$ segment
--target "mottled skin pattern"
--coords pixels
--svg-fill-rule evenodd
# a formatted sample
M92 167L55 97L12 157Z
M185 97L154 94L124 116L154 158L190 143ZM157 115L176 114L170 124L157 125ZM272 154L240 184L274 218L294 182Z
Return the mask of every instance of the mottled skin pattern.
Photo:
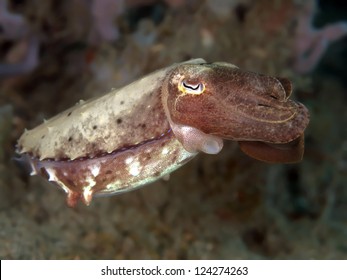
M74 107L67 110L30 131L25 132L18 142L19 146L21 152L27 152L41 159L74 159L82 157L91 157L99 155L103 153L110 153L123 147L136 145L145 141L156 138L169 129L169 125L162 108L160 100L160 86L167 69L157 72L148 77L143 78L119 90L115 90L101 98L84 102L80 102Z
M303 105L288 99L291 92L291 83L286 79L270 77L240 70L236 66L226 63L207 64L203 59L196 59L168 67L153 73L119 90L115 90L100 98L85 102L81 102L74 107L45 122L33 130L26 131L18 141L18 152L31 164L32 174L42 175L62 188L68 195L68 205L73 206L81 199L88 205L94 195L112 194L127 191L154 181L170 173L191 159L200 151L212 154L218 153L223 148L223 139L238 141L242 150L247 154L257 159L269 162L295 162L301 160L304 148L303 133L308 123L308 111Z

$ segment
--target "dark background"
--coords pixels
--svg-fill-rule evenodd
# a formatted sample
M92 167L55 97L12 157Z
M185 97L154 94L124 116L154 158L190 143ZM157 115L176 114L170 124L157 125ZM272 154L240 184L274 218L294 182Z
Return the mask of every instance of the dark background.
M94 16L96 9L92 1L81 0L67 1L17 1L8 1L8 11L0 7L0 259L345 259L347 255L347 142L346 35L332 42L326 38L336 30L324 34L324 28L347 21L345 1L302 1L269 0L251 1L170 1L132 0L106 10L104 21ZM303 162L292 165L271 165L255 161L242 154L235 143L227 142L221 153L215 156L201 154L185 166L172 174L170 181L160 181L138 190L117 196L96 198L89 207L79 204L74 210L66 206L64 193L41 178L29 176L28 172L14 162L16 142L25 128L31 128L81 100L102 95L112 88L122 86L150 72L173 63L201 56L208 61L228 61L248 70L291 79L294 85L293 97L306 105L310 109L311 121L306 133L306 149ZM17 15L24 20L19 32L13 28L6 29L9 23L4 14ZM323 40L327 47L309 65L304 61L313 51L319 49ZM308 23L306 31L298 27L299 21ZM307 44L307 49L297 50L303 39ZM33 42L38 44L37 51L30 52Z

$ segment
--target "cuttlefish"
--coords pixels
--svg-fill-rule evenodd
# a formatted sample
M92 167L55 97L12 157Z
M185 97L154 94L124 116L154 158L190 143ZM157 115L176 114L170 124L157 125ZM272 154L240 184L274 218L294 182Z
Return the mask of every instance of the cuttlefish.
M166 176L189 161L199 153L216 154L222 150L224 140L237 141L242 151L255 159L271 163L293 163L301 160L304 152L304 131L309 121L308 111L304 105L289 99L292 89L291 82L284 78L273 77L242 70L232 64L223 62L209 63L202 59L194 59L164 68L148 75L122 88L114 90L99 98L79 103L31 130L25 131L18 141L17 151L31 166L32 175L40 175L57 184L67 193L67 204L72 207L81 199L87 206L95 195L109 195L128 191L155 181Z

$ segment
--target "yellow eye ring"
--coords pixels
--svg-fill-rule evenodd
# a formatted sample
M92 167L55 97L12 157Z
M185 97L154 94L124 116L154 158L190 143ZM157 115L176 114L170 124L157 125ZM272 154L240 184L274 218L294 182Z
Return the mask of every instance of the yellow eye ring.
M190 83L183 79L181 79L178 85L178 89L182 92L188 94L198 95L202 94L205 90L205 85L202 83L198 83L194 84Z

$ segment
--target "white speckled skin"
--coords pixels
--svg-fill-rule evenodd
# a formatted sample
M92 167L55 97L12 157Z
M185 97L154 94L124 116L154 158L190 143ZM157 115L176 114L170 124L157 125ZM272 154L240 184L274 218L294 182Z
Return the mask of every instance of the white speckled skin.
M167 72L177 65L172 65L142 78L120 89L113 91L102 97L84 102L80 102L73 107L48 120L32 130L26 131L20 138L18 142L19 152L29 154L40 159L74 159L82 157L92 157L104 153L109 153L126 146L132 146L159 136L169 129L169 124L162 109L160 94L160 88ZM184 63L196 64L206 62L201 59L195 59Z

